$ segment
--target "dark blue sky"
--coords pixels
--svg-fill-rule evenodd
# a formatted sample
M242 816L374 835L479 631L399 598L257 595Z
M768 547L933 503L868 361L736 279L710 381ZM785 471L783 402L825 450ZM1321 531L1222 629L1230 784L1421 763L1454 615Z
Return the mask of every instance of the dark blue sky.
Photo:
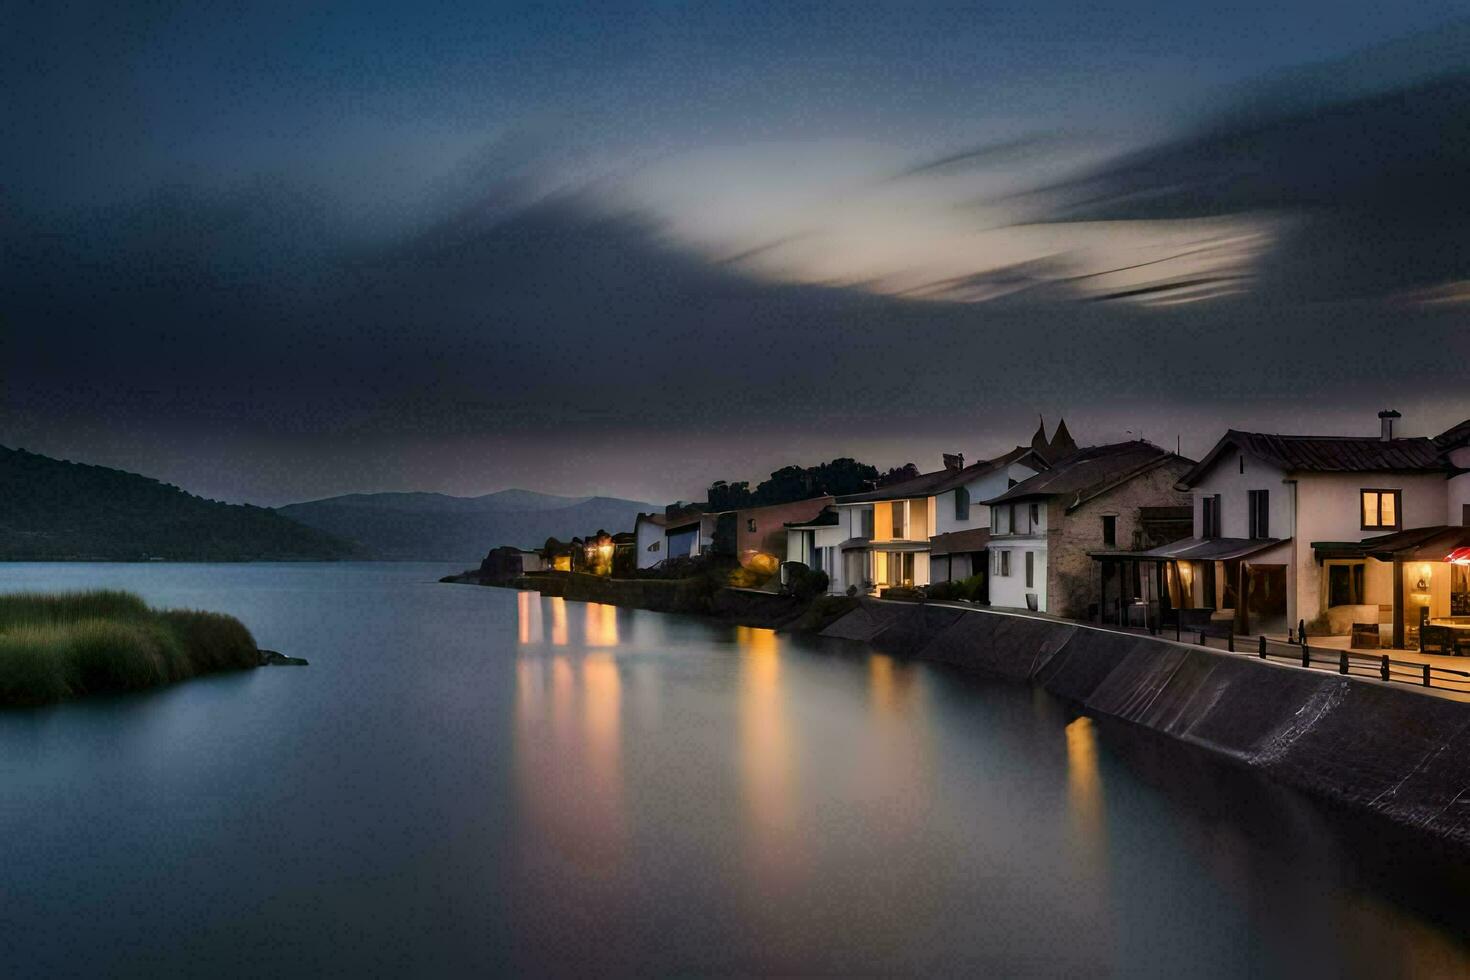
M145 471L212 495L267 503L353 490L416 488L474 493L511 485L656 498L690 496L713 477L756 478L782 462L853 453L886 465L999 448L1023 438L1035 412L1065 413L1083 438L1106 439L1132 429L1200 451L1225 424L1366 431L1386 398L1426 429L1464 415L1466 241L1452 222L1457 166L1466 159L1468 37L1461 4L1084 5L1035 2L1005 5L840 4L538 5L359 3L333 12L298 3L7 4L0 53L6 388L0 442Z

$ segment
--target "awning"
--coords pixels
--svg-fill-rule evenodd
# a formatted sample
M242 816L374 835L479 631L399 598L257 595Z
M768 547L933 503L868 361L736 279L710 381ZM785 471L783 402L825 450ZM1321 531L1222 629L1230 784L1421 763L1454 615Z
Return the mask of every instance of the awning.
M930 548L930 541L874 541L865 537L855 537L842 542L839 548L844 551L855 550L872 550L892 552L927 552Z
M1089 553L1094 559L1121 559L1151 561L1166 560L1209 561L1227 561L1246 557L1287 542L1292 539L1187 538L1145 551L1094 551Z
M1438 525L1405 530L1367 538L1356 542L1326 541L1311 543L1318 561L1330 558L1343 559L1372 558L1382 561L1449 561L1457 549L1470 548L1470 528L1451 525Z
M930 538L930 553L934 556L969 553L987 550L992 535L987 527L939 534Z

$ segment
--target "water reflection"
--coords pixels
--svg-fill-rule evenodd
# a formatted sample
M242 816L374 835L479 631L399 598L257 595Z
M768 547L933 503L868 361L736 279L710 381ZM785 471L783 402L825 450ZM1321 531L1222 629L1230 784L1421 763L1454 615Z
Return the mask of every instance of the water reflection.
M539 593L528 591L520 591L517 595L518 642L523 645L542 642L543 635L541 599Z
M565 600L560 597L551 597L550 601L552 623L551 638L552 644L558 646L566 646L568 642L567 606Z
M1080 716L1066 726L1067 772L1068 801L1074 832L1090 852L1101 848L1105 834L1101 779L1098 767L1097 735L1091 717Z
M531 649L517 658L514 729L517 799L529 826L549 840L554 852L584 873L601 873L622 860L627 842L622 741L622 681L616 659L607 651L543 654ZM551 599L553 645L566 642L569 609L562 599ZM606 621L600 618L585 621L587 637L606 635Z
M619 642L619 633L616 606L598 603L587 603L582 611L585 617L585 643L590 648L616 646Z
M788 875L798 854L796 846L795 747L792 743L792 729L785 710L780 645L774 630L736 627L735 640L741 651L739 702L739 748L743 790L754 861L765 875Z

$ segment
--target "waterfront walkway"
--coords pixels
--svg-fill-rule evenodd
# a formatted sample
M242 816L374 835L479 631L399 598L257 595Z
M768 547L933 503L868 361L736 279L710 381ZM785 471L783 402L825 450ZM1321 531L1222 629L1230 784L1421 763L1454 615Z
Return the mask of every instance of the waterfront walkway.
M1266 657L1261 657L1261 637L1237 635L1230 637L1202 634L1198 631L1165 629L1157 634L1138 628L1071 620L1043 613L1008 607L978 606L960 601L938 601L929 604L1065 623L1078 627L1143 636L1194 646L1203 646L1217 653L1261 660L1274 666L1337 672L1364 681L1412 687L1423 693L1470 703L1470 658L1425 654L1415 651L1350 649L1350 636L1308 637L1308 664L1303 666L1301 645L1287 642L1284 636L1266 635ZM1387 679L1382 675L1385 655L1389 662ZM1425 684L1427 666L1429 683Z

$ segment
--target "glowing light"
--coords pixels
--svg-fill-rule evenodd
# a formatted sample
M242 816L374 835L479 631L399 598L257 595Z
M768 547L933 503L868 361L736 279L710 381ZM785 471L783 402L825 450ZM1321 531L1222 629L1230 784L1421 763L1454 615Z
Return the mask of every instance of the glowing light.
M585 643L590 648L616 646L619 642L619 633L616 607L606 604L592 603L585 606Z
M565 600L560 597L552 597L551 602L552 622L551 641L554 646L566 646L568 642L568 631L567 610Z

